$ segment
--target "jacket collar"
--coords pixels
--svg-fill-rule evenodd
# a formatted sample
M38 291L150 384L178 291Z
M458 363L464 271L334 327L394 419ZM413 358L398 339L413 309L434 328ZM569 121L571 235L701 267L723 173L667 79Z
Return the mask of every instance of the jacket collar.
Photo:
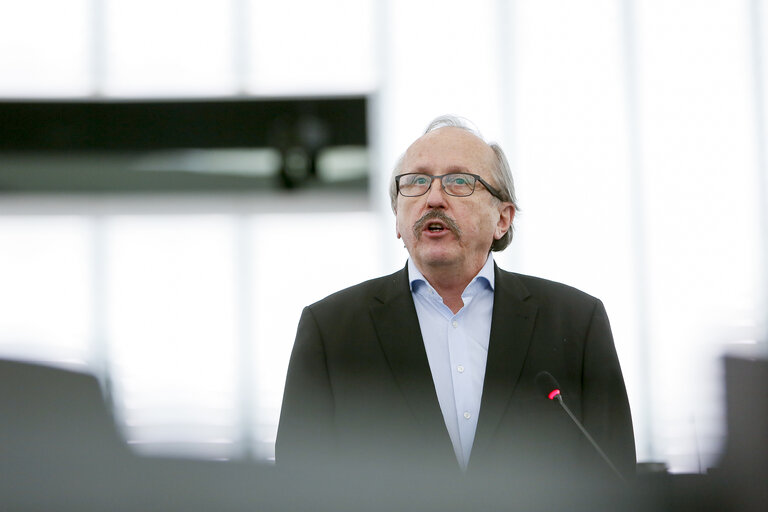
M449 435L445 426L434 385L408 280L407 268L405 268L387 278L384 285L375 296L370 311L380 344L393 375L413 415L417 420L424 434L423 438L431 445L439 446L439 456L445 460L455 460L454 454Z
M522 371L532 336L538 306L520 279L515 274L504 271L495 266L496 284L488 354L479 419L470 462L470 467L475 456L483 453L487 448L509 403Z

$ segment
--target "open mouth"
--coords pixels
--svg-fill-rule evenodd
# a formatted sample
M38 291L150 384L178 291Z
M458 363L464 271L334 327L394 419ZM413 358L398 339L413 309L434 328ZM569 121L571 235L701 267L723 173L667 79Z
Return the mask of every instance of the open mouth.
M430 211L417 221L413 227L413 231L416 238L420 237L422 233L438 235L447 232L453 233L457 238L461 238L461 232L458 226L454 220L442 212L438 211Z

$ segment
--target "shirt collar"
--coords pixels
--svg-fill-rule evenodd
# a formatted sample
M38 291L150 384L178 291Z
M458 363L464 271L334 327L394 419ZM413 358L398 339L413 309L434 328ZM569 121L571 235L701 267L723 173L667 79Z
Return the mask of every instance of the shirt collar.
M493 254L489 252L488 256L484 265L478 273L468 285L467 290L477 281L484 280L492 291L495 285L494 263ZM414 292L423 285L432 288L426 279L409 257L407 265L410 287L412 292Z

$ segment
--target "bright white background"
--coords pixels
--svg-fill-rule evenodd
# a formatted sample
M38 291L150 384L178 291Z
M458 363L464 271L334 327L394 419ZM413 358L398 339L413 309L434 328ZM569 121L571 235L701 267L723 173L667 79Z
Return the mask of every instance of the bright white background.
M369 94L372 182L369 201L308 196L147 198L0 196L0 353L11 356L83 364L110 382L128 440L144 451L216 458L271 456L286 364L301 307L339 288L402 267L406 255L396 239L385 191L393 162L434 116L449 112L467 117L506 149L514 170L521 207L513 246L496 258L504 268L566 282L602 298L610 315L632 405L640 461L665 461L673 471L700 471L715 463L724 435L720 356L734 346L766 339L768 215L768 131L768 7L765 0L613 0L479 0L474 2L411 0L274 1L256 0L0 0L0 97L180 97Z

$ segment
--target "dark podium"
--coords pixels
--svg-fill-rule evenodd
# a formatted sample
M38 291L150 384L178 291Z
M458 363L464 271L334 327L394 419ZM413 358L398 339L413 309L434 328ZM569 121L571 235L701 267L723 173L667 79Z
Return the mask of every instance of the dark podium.
M321 472L287 473L272 466L248 462L217 462L139 457L130 451L120 435L97 380L92 375L19 361L0 360L0 511L241 511L354 511L446 510L597 511L708 511L765 512L768 504L768 357L725 357L729 442L718 468L707 475L643 474L627 485L609 479L599 482L538 480L526 483L448 478L443 475L416 475L403 468L371 475L359 475L351 468Z

